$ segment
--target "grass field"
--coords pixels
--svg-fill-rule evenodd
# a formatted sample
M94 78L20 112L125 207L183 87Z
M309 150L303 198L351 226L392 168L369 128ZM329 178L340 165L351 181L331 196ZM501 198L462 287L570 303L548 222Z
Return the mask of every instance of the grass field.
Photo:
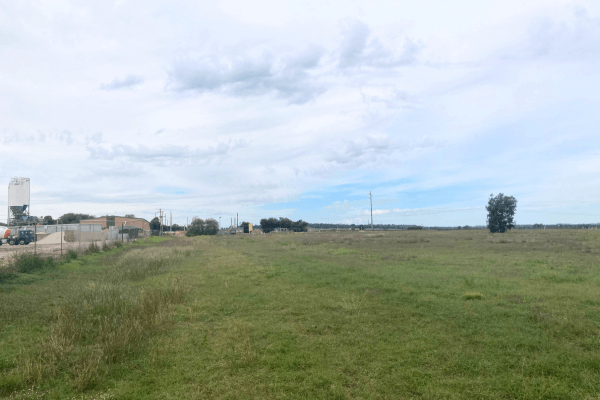
M590 230L516 231L493 235L483 231L344 232L166 239L157 238L118 248L78 257L54 267L0 279L0 395L7 398L74 399L334 398L445 399L600 399L600 232Z

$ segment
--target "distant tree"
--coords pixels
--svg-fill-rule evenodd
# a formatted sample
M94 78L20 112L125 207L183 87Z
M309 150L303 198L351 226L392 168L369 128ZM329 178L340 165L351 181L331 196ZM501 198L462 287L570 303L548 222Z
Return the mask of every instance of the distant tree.
M308 223L304 221L300 220L299 220L292 223L292 230L295 232L307 232L308 230Z
M95 218L96 217L92 215L84 214L68 213L63 215L58 219L58 223L63 224L72 224L77 223L82 220L91 219Z
M296 221L295 222L287 218L278 218L280 219L272 218L267 219L261 219L260 223L260 227L265 234L271 232L277 228L283 228L297 232L304 232L308 231L308 223L304 221L300 220Z
M278 227L281 228L285 228L289 230L292 230L293 226L293 221L287 218L279 218L279 223Z
M268 233L272 231L276 228L279 227L279 222L277 219L273 218L268 218L270 219L261 219L260 224L262 229L264 233Z
M507 230L509 230L515 227L514 218L518 201L513 196L504 196L501 192L495 197L491 193L486 209L488 212L487 223L487 227L492 233L499 232L503 233Z
M204 220L201 219L197 217L194 217L191 223L187 232L187 236L191 236L202 235L204 234L205 224Z
M208 218L205 222L204 227L204 234L207 235L215 235L218 233L219 227L218 221L212 218Z
M52 217L48 215L49 216L44 216L41 223L45 225L54 225L58 222L52 218Z
M185 228L177 224L173 224L172 226L172 230L175 231L183 231L184 229Z
M136 218L134 214L125 214L125 218Z
M149 224L150 224L150 229L154 231L160 230L160 219L157 217L156 217L152 219Z

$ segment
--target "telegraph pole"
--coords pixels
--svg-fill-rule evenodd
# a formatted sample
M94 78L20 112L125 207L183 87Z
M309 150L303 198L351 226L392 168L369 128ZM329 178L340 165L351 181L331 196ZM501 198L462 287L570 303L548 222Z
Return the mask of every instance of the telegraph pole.
M159 236L162 236L162 232L163 228L164 217L162 209L160 209L158 210L159 216L159 222L160 226L159 231Z
M373 226L373 218L372 201L372 195L370 190L370 197L371 213L371 222L372 230L374 229Z

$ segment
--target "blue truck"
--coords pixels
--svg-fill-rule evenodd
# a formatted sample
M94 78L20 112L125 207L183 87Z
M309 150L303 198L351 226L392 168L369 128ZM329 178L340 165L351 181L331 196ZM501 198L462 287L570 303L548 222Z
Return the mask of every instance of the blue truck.
M0 238L0 245L4 244L15 245L27 245L30 243L35 241L35 235L34 231L30 230L19 230L16 234L12 234L10 229L2 228L0 234L2 234Z

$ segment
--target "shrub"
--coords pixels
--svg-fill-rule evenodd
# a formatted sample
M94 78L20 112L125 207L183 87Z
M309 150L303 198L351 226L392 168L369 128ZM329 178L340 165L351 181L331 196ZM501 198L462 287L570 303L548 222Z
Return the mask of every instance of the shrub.
M12 279L16 276L14 272L7 268L0 268L0 283L5 282L6 282Z
M113 246L116 248L120 248L119 247L123 246L123 242L119 240L117 240L113 242Z
M66 259L69 260L73 260L77 258L78 256L77 252L71 249L67 251L66 255Z
M13 269L18 272L25 273L30 273L38 270L51 269L56 267L56 261L51 257L43 257L29 253L22 253L14 256L11 262Z
M84 254L91 254L100 252L100 247L94 242L93 242L84 250Z
M102 249L103 252L105 252L111 249L110 245L106 242L103 242Z

